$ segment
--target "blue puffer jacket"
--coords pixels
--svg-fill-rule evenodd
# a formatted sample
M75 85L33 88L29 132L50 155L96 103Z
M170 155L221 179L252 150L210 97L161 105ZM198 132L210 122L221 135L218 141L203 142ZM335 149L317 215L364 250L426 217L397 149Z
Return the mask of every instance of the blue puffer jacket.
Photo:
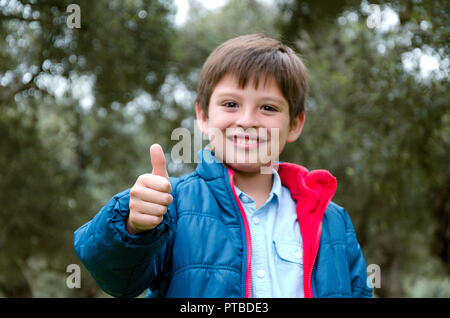
M91 221L80 227L74 234L74 245L77 255L100 287L112 296L136 297L148 288L147 296L158 297L249 297L251 288L251 238L245 213L234 191L234 171L226 168L216 160L213 153L203 148L199 153L199 163L195 172L179 178L170 178L173 200L161 224L154 229L138 235L130 235L124 226L129 212L129 189L114 196ZM349 216L343 208L331 202L336 186L336 179L324 170L309 171L298 165L287 163L280 163L277 168L283 185L288 187L297 206L297 213L303 241L303 264L305 297L371 297L372 291L367 285L366 265Z

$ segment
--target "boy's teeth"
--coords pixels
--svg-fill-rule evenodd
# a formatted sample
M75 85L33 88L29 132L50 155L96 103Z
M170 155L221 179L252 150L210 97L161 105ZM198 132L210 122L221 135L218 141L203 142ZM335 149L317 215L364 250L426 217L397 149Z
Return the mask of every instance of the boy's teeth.
M236 141L238 144L256 144L257 141L253 139L247 139L237 138Z

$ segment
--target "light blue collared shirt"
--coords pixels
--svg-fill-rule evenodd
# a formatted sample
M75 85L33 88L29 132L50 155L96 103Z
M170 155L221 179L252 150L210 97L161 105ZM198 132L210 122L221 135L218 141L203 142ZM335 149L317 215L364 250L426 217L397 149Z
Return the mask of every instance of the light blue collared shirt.
M303 262L302 239L296 213L296 204L287 188L282 185L277 171L273 168L273 185L268 200L256 210L256 202L249 196L235 186L236 193L240 199L248 220L252 243L252 260L251 264L252 286L251 297L262 298L284 297L289 298L295 297L304 298L303 281Z

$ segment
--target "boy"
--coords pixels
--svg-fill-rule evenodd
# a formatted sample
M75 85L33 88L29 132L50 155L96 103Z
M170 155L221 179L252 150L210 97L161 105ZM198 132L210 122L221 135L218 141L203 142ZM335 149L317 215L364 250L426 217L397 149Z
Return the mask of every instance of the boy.
M203 66L199 79L196 112L200 130L210 138L210 148L204 148L198 153L200 161L195 172L179 178L168 178L163 150L159 145L151 145L150 154L153 169L152 173L140 176L132 188L114 196L93 219L74 233L74 244L76 253L101 288L113 296L135 297L147 289L148 297L371 297L371 290L367 285L366 265L348 214L343 208L331 202L336 188L336 179L326 170L309 171L299 165L275 162L286 142L293 142L299 137L305 120L304 105L308 87L305 68L299 57L292 50L273 39L260 35L239 36L226 42L213 51ZM265 145L267 154L255 156Z

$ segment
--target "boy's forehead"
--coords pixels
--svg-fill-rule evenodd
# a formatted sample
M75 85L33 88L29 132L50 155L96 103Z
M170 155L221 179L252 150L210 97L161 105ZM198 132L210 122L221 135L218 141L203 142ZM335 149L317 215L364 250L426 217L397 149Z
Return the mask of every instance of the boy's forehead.
M233 89L235 90L252 89L259 91L271 92L284 97L280 91L279 86L274 77L269 75L265 76L261 76L249 75L244 87L240 82L239 77L233 74L226 74L218 81L214 88L213 93L218 93L224 90Z

